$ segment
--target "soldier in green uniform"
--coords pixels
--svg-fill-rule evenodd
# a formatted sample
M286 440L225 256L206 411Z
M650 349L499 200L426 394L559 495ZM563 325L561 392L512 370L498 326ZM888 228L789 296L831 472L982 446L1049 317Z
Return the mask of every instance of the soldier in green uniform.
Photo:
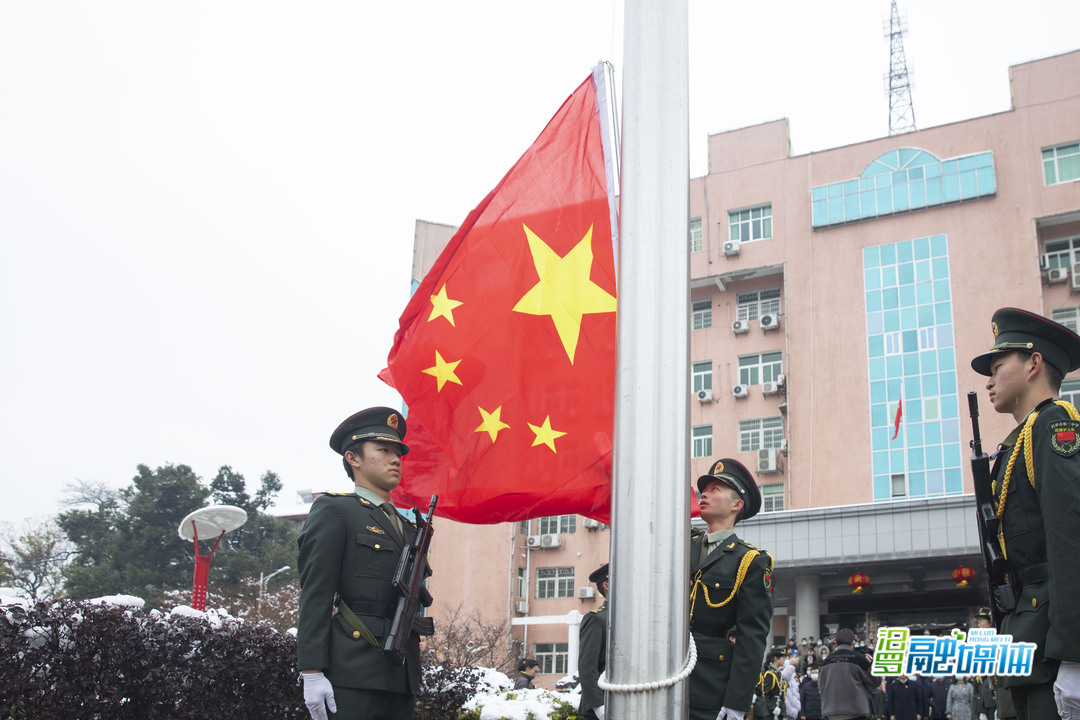
M606 600L609 589L609 564L605 564L589 575L589 581L595 584L605 601L601 606L588 613L582 618L579 631L579 679L581 686L581 694L579 713L589 720L604 720L605 706L605 692L598 687L598 679L606 668L607 632L607 609Z
M336 720L355 720L412 718L420 680L419 635L412 635L403 667L392 663L380 648L388 632L399 595L391 583L401 550L415 536L416 528L398 514L389 500L390 492L400 484L402 456L409 451L403 441L406 431L405 419L395 410L379 407L364 410L346 419L331 435L330 447L342 455L346 472L354 481L355 493L321 495L313 504L298 540L298 565L301 586L297 640L299 666L304 682L305 702L314 720L326 720L328 707Z
M785 654L782 648L774 648L769 651L768 658L768 664L760 675L755 691L756 697L753 707L753 715L752 720L770 720L778 715L775 711L782 699L786 689L786 685L781 675Z
M737 521L755 516L761 507L760 492L750 472L735 459L722 459L712 465L708 473L697 480L701 518L707 523L708 533L695 533L691 543L690 629L697 647L698 661L689 678L689 708L691 720L742 720L750 710L755 687L770 635L773 609L771 596L772 558L765 552L740 539L733 530ZM739 630L737 643L730 642L727 635L729 629L736 626Z
M1019 308L1002 308L993 315L994 346L971 361L973 370L989 377L986 387L995 411L1010 414L1018 424L998 448L992 471L995 512L1000 521L999 543L1008 567L1008 580L1016 601L1014 609L1006 613L997 631L1011 635L1014 642L1037 643L1031 676L1000 678L1000 685L1010 690L1017 717L1021 720L1042 720L1080 718L1080 577L1071 566L1080 555L1080 416L1070 403L1056 400L1064 374L1080 368L1080 336L1060 324Z

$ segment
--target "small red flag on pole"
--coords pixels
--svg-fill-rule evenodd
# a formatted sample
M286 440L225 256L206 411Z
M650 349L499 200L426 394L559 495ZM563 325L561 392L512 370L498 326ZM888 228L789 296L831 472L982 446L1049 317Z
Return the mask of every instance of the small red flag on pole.
M894 440L897 438L901 421L902 413L902 397L898 399L898 405L894 421L894 434L892 438Z

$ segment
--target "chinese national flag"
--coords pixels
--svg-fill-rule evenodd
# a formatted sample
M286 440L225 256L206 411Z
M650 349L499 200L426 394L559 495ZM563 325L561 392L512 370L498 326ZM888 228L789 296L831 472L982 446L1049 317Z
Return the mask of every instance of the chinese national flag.
M898 399L898 404L897 409L894 420L894 434L891 440L895 440L897 438L899 430L902 417L902 397Z
M424 506L435 492L439 495L437 514L466 523L493 523L560 514L578 514L609 520L616 339L616 284L610 208L594 82L591 76L569 97L530 148L464 222L426 276L402 314L386 369L379 375L398 390L408 405L408 454L403 463L403 481L392 497L399 504Z

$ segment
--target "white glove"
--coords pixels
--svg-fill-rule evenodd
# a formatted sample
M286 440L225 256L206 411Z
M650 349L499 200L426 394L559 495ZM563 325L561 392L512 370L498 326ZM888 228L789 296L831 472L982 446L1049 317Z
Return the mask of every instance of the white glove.
M302 673L304 684L304 700L313 720L328 720L326 709L335 714L337 710L332 685L322 672Z
M744 720L745 712L731 709L726 707L722 707L720 712L718 715L716 720Z
M1080 720L1080 663L1067 661L1061 661L1054 687L1054 694L1058 712L1062 720Z
M604 720L605 714L605 706L599 706L595 708L594 707L593 711L596 716L599 720Z

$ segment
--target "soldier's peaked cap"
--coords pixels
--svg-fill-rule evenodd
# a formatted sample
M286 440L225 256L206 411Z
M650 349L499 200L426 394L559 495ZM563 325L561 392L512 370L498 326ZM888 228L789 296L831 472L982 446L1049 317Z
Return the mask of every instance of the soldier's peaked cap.
M745 504L739 515L738 520L748 519L754 516L759 512L761 505L761 498L760 491L753 477L748 469L738 461L730 458L723 458L713 463L708 473L699 477L697 481L698 492L703 492L710 482L720 482L734 489Z
M995 340L993 348L971 360L971 367L977 372L986 376L991 376L991 365L995 356L1003 353L1019 351L1031 354L1037 352L1052 366L1064 375L1080 367L1080 336L1065 326L1041 316L1021 309L1007 307L997 310L993 315L992 324Z
M598 585L601 584L609 579L609 563L605 563L604 565L591 573L588 577L588 581Z
M349 417L334 430L329 441L330 447L336 452L342 455L354 445L365 440L372 440L388 442L398 445L404 455L410 451L403 441L406 434L406 421L399 411L384 407L375 407L363 410Z

